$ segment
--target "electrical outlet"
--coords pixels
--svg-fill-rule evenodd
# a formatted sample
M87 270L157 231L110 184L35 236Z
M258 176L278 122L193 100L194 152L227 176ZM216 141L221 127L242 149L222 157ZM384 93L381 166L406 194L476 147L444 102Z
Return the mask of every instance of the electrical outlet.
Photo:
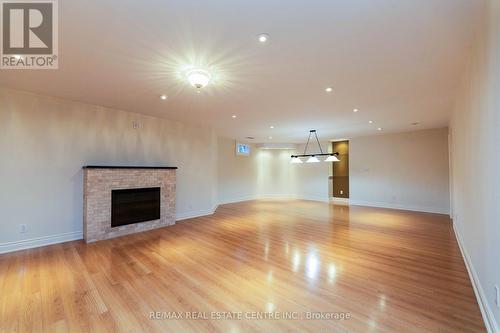
M500 290L498 285L493 286L495 287L496 296L495 297L495 303L497 307L500 307Z
M20 224L19 227L19 232L22 233L26 233L27 231L27 224Z
M343 195L343 190L340 190L340 194Z

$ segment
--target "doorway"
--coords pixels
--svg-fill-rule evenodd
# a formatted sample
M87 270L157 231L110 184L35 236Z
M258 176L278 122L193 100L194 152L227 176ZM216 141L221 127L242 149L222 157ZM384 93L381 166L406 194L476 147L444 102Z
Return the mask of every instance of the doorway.
M337 198L348 199L349 197L349 140L341 141L332 142L332 151L340 153L338 157L340 161L332 163L332 194L333 198Z

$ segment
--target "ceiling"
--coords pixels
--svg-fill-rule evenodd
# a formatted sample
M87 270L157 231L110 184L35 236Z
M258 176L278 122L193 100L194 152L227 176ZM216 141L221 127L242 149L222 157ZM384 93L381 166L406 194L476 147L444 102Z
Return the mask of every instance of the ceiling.
M134 0L107 0L93 1L59 0L59 70L6 70L0 72L0 86L18 89L187 122L212 126L222 135L240 139L250 136L255 137L255 142L303 142L307 137L309 129L316 128L321 139L335 139L379 133L376 128L382 127L384 133L447 126L455 92L473 40L475 27L480 19L482 0L331 0L327 1L279 0L254 1ZM215 80L198 95L179 73L188 64L210 69ZM259 43L256 36L263 32L271 35L268 44ZM163 94L169 95L165 102L158 97ZM327 86L334 87L331 93L324 92Z

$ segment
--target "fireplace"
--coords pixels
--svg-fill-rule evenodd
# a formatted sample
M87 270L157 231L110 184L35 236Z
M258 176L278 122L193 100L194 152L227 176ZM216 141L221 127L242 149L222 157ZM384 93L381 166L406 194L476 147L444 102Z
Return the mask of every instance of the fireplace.
M84 166L84 193L83 224L84 238L87 243L126 235L164 227L175 224L175 211L176 167L118 166Z
M160 187L155 187L151 188L142 188L126 189L112 190L111 217L111 226L114 227L131 224L160 219Z

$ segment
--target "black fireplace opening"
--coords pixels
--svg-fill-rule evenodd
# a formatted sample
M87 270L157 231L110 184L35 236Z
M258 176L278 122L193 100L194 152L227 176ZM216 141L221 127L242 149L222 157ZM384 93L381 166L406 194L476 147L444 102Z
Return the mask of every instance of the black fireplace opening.
M151 188L144 188L128 189L112 190L111 226L114 227L160 219L160 187L155 187Z

